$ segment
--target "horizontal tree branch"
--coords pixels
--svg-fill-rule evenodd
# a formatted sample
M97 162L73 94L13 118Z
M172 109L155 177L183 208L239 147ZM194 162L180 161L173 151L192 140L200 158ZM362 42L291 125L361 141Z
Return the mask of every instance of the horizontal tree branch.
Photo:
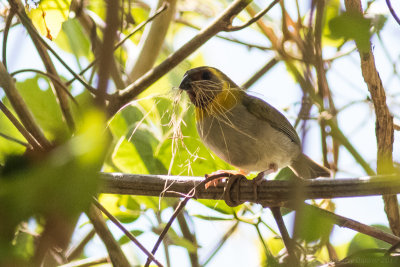
M233 186L231 190L231 198L237 197L239 202L248 202L258 203L268 206L276 206L283 202L292 200L296 188L301 188L304 199L338 198L368 196L400 193L400 174L392 175L371 176L356 178L334 179L295 180L296 181L278 180L263 181L257 188L257 199L254 199L254 183L250 180L241 179L237 184L241 187ZM205 179L202 177L178 176L156 175L125 174L121 173L102 173L101 175L104 185L101 192L106 193L171 197L182 197L201 182ZM216 200L223 199L225 183L221 183L215 187L211 187L207 189L200 185L196 190L194 197L198 199L212 199Z
M399 178L400 174L395 175L373 176L356 178L334 179L297 180L293 181L279 180L263 181L257 188L257 194L254 193L254 183L250 180L240 179L235 183L239 186L232 186L230 190L230 200L237 203L248 201L261 204L265 207L284 206L296 210L297 205L292 206L297 199L293 199L300 194L295 190L302 190L301 194L302 198L307 199L351 197L369 196L387 194L396 194L400 192L400 183ZM171 197L179 197L186 196L183 201L187 201L192 197L199 199L211 199L218 200L227 198L224 194L227 188L226 183L221 183L215 187L204 188L204 178L200 177L155 175L141 175L117 173L102 173L101 178L104 183L101 192L106 193L152 196ZM305 204L305 208L313 209L321 215L332 219L335 223L341 227L345 227L373 237L393 245L400 242L400 238L391 234L348 218L333 213L317 207ZM233 194L237 199L232 198ZM258 199L254 199L255 195Z

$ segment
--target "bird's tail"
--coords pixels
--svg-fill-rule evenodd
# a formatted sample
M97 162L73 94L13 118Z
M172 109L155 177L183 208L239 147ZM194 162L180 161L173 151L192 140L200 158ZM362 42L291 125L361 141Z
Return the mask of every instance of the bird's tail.
M307 156L303 154L301 154L298 158L294 160L290 166L292 170L298 177L306 179L310 179L320 177L329 177L330 175L330 170L325 167L318 164L312 160Z

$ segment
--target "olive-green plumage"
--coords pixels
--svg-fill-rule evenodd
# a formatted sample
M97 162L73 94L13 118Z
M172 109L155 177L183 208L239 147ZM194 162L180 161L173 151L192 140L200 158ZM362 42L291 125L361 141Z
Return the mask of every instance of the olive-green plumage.
M288 120L276 109L264 101L248 94L244 91L222 72L215 68L205 66L192 69L186 72L179 88L187 92L191 101L196 106L196 120L198 132L203 142L220 158L244 171L273 171L288 166L301 178L314 178L322 176L328 177L330 174L328 169L317 164L301 152L301 142L295 130Z

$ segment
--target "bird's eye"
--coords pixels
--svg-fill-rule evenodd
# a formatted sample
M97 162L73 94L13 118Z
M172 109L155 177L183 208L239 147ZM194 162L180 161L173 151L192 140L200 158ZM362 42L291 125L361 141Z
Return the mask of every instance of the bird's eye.
M211 73L208 71L204 71L202 74L202 80L211 80Z

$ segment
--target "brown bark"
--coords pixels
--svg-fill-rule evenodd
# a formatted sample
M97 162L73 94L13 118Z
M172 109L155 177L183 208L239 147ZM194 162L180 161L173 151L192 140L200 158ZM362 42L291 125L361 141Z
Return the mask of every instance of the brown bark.
M392 154L393 150L394 134L393 118L386 103L386 95L378 72L376 68L374 56L370 47L367 52L360 49L360 45L356 42L360 55L362 74L372 98L376 116L376 134L378 150L377 153L377 174L384 174L393 173L393 161ZM384 195L383 198L385 206L385 211L389 221L390 228L395 235L400 236L400 219L397 196L395 195ZM362 8L360 0L345 0L346 11L362 14Z

